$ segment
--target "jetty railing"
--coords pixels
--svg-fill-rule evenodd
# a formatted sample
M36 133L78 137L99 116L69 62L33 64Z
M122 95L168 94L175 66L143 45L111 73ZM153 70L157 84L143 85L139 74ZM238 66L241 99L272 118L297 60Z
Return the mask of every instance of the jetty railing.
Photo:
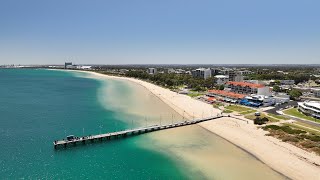
M155 125L133 129L126 130L114 132L95 135L86 136L82 137L77 137L71 140L64 139L62 140L57 140L53 142L54 148L56 149L59 147L66 147L69 145L85 144L89 142L93 143L94 142L106 140L119 139L117 138L126 137L132 135L144 134L145 133L162 130L167 129L174 128L191 125L211 120L216 119L223 117L227 117L228 116L219 115L217 116L204 118L200 119L188 120L180 122L172 123L164 125Z

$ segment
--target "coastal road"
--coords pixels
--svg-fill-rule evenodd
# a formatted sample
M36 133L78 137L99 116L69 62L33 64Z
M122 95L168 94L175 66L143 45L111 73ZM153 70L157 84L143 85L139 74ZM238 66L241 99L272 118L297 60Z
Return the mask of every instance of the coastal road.
M297 106L297 102L295 101L288 101L290 102L281 105L269 110L266 110L265 112L278 115L281 114L277 112L282 112L282 109L285 110L287 106ZM288 115L282 113L282 115L283 115L291 119L304 123L308 124L313 126L320 127L320 123L315 122L313 121L307 120L292 116Z
M285 116L289 118L303 123L318 127L320 128L320 123L308 120L306 120L292 116L284 114L282 115Z

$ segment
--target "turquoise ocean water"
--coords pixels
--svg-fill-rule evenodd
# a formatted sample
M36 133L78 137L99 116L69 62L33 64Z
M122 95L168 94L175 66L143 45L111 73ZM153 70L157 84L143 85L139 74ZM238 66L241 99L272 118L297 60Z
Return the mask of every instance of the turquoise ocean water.
M123 129L130 127L130 123L125 123L124 118L139 118L106 108L99 103L97 89L103 85L99 80L78 77L70 73L58 71L21 69L0 69L0 169L0 179L9 179L28 178L33 179L45 178L52 179L77 179L82 178L99 179L184 179L188 176L179 168L177 163L173 161L168 157L155 151L140 147L141 142L148 144L150 140L142 136L137 136L107 143L97 143L84 146L73 147L68 149L54 150L52 141L63 138L67 135L72 134L79 136ZM129 87L122 85L121 90L126 91Z

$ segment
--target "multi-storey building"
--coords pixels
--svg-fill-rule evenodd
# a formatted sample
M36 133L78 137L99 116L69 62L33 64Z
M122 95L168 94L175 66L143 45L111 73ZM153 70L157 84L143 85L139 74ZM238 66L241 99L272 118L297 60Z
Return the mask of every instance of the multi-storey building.
M210 69L200 68L199 69L193 70L191 72L193 77L195 78L199 78L206 79L210 77L211 77L211 71Z
M320 102L312 101L308 102L298 102L298 110L304 113L304 114L312 116L316 118L320 118Z
M148 68L147 71L148 74L156 74L157 73L157 69L155 68Z
M244 79L244 75L246 75L246 73L245 73L246 71L238 71L231 69L225 69L220 72L224 75L230 76L229 77L229 81L235 81L242 82Z
M214 76L216 84L221 85L227 83L229 80L229 76L225 75L218 75Z
M271 92L269 87L261 84L256 84L245 82L240 82L230 81L226 83L227 85L226 91L227 90L238 93L243 94L253 94L269 96L271 95Z
M243 82L244 80L244 79L243 75L239 74L238 73L235 77L234 75L233 81L239 82Z
M68 67L72 66L72 62L65 62L65 64L64 68L67 69Z
M220 74L221 72L219 69L211 68L211 77L213 77Z

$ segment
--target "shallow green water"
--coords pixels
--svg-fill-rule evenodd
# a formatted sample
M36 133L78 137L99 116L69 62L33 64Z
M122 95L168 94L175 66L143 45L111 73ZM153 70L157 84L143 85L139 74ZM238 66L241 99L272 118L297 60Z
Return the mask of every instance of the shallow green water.
M52 145L53 140L60 139L70 134L81 136L83 134L97 134L101 131L113 131L130 127L129 118L137 119L139 116L129 116L123 112L115 111L110 103L110 109L102 106L97 97L97 91L103 84L99 81L92 79L78 77L66 72L42 70L10 69L0 69L0 163L0 179L35 178L56 178L76 179L80 178L99 179L169 179L183 179L187 178L175 162L168 157L157 152L140 147L141 141L146 145L150 140L142 136L138 136L108 143L99 143L62 150L55 151ZM129 91L128 87L122 85L122 91Z

